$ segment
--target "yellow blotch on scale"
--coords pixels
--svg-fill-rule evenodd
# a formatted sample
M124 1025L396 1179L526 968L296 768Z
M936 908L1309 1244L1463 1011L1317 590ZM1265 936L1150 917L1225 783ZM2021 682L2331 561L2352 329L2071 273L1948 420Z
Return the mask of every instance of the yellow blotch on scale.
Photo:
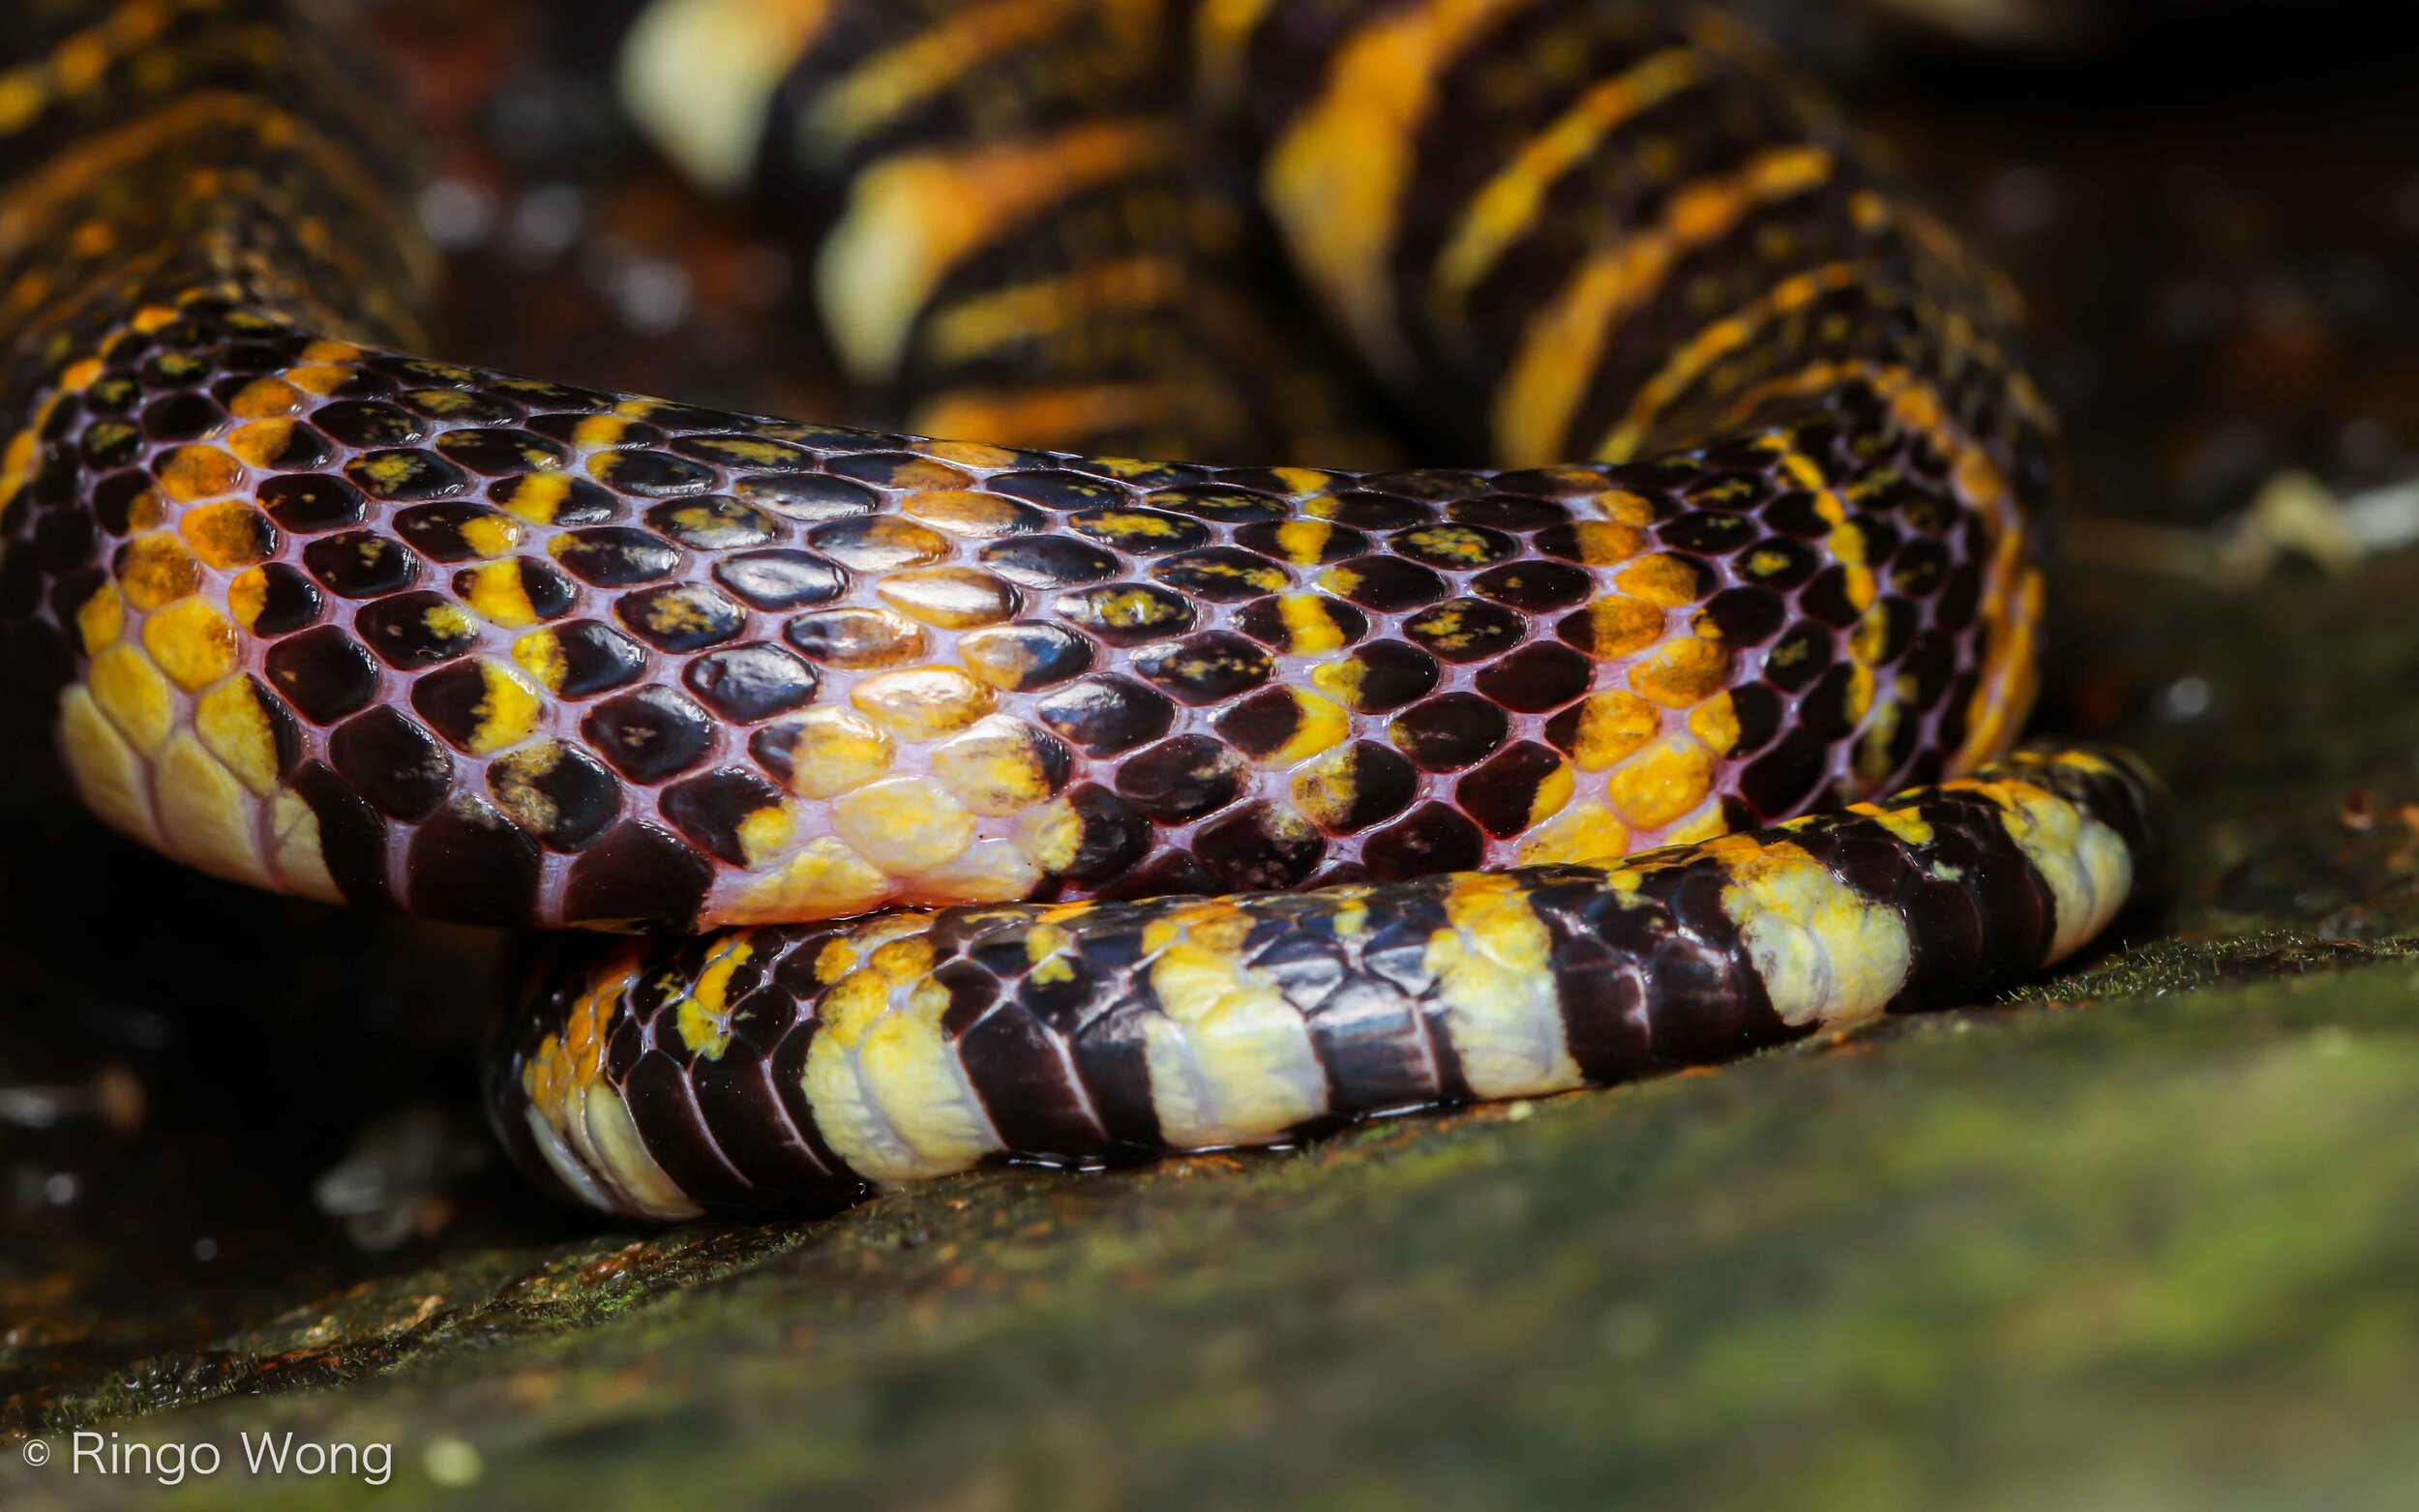
M1241 911L1210 905L1194 914L1150 962L1148 973L1160 1013L1143 1022L1153 1109L1164 1140L1180 1148L1268 1141L1328 1112L1327 1078L1304 1021L1267 974L1245 965L1242 953L1252 921Z
M284 381L307 394L324 398L350 383L357 374L350 366L322 362L309 362L288 370L282 375Z
M205 746L256 795L265 796L278 786L279 763L274 728L257 689L248 679L229 679L204 694L195 703L194 726Z
M1333 700L1348 708L1359 709L1365 669L1354 657L1347 658L1314 667L1309 674L1312 683Z
M566 472L550 471L521 475L508 497L496 500L510 514L530 523L551 524L571 493L574 480Z
M304 799L289 791L279 791L271 800L272 866L280 886L293 893L332 904L346 902L326 866L317 815Z
M900 1182L965 1169L1000 1146L967 1085L940 1025L951 1000L947 990L926 978L903 989L877 966L869 966L845 976L824 993L818 1009L822 1021L809 1046L802 1082L818 1129L829 1145L857 1174L878 1182Z
M200 564L177 536L164 532L136 537L121 548L117 577L129 605L147 612L197 592L202 577Z
M166 738L174 716L174 696L165 678L137 646L123 641L107 648L94 658L85 678L96 704L137 752L147 756L155 754Z
M577 450L601 452L617 446L630 432L632 421L619 415L592 415L582 419L573 428L572 444ZM601 468L609 471L617 458L609 456L589 458L588 467L593 474Z
M486 558L501 557L518 548L525 533L523 521L506 516L482 515L465 521L461 528L462 538L479 557Z
M1303 689L1290 688L1286 691L1294 702L1298 720L1292 732L1283 743L1262 759L1265 765L1288 766L1329 750L1350 736L1353 728L1351 715L1329 698Z
M942 866L965 850L974 837L974 818L941 784L927 777L888 778L832 800L833 828L858 855L894 876L924 872Z
M794 741L791 748L791 790L806 798L828 799L859 787L884 775L890 768L894 746L890 737L862 716L836 708L811 708L796 718Z
M1861 803L1849 806L1847 812L1870 818L1900 840L1912 845L1929 845L1936 837L1934 829L1915 808L1887 809L1873 803Z
M1521 841L1517 857L1523 865L1564 864L1606 864L1626 854L1630 847L1629 830L1610 809L1592 801L1574 805L1529 832Z
M1634 828L1652 830L1673 822L1698 806L1709 793L1716 760L1710 751L1690 736L1674 734L1655 741L1614 770L1608 787L1613 798Z
M473 711L476 724L466 742L472 755L491 755L514 746L537 732L546 713L543 694L520 671L505 662L491 658L478 663L483 682L483 696Z
M534 742L500 756L488 768L489 788L501 806L526 828L542 833L552 830L560 820L559 806L545 788L545 781L559 769L566 754L560 742L552 739Z
M1022 722L1001 715L983 719L965 733L939 747L932 755L933 773L951 795L977 815L1012 816L1052 796L1052 782L1041 738Z
M894 888L890 876L838 840L824 836L808 844L774 873L752 882L733 903L716 911L711 922L722 924L750 924L807 921L845 916L866 910L889 899Z
M1000 496L962 489L939 489L910 494L900 501L900 513L952 534L981 539L1006 534L1021 527L1025 514L1016 502Z
M1058 798L1023 816L1011 841L1021 853L1045 875L1054 875L1072 865L1079 853L1085 827L1080 814L1068 800Z
M1688 715L1688 727L1717 756L1727 756L1735 749L1741 733L1734 700L1727 690L1698 704Z
M230 494L241 485L246 475L243 465L225 450L215 446L195 444L176 448L156 465L155 475L169 497L179 503L192 503Z
M753 870L762 868L790 848L796 836L797 815L790 804L783 802L765 806L752 811L739 821L735 831L746 866Z
M2054 902L2054 934L2043 964L2062 959L2096 934L2114 915L2132 890L2133 855L2117 833L2061 795L2033 784L2012 779L1983 782L1968 779L1943 785L1950 790L1977 792L1998 807L2003 827L2047 883Z
M174 683L189 692L199 692L234 670L238 662L239 634L233 623L205 599L190 596L148 615L141 630L142 642L160 667Z
M1336 620L1326 598L1318 594L1293 593L1280 596L1275 602L1287 636L1286 652L1299 656L1321 655L1340 649L1350 642L1350 637Z
M994 691L953 667L933 666L878 674L861 679L851 691L851 703L889 731L911 742L938 739L968 728L993 708L997 700Z
M483 562L464 570L456 579L457 590L475 614L504 629L523 629L539 623L542 619L528 596L525 581L518 559Z
M263 376L250 381L229 400L228 409L235 418L248 421L272 419L298 414L308 401L305 394L293 384L273 376Z
M1164 597L1138 589L1101 594L1090 601L1090 609L1103 623L1120 630L1147 629L1163 624L1178 624L1186 620L1186 611Z
M1456 878L1445 901L1449 926L1432 933L1423 955L1423 968L1437 978L1448 1036L1471 1091L1481 1099L1532 1095L1578 1086L1584 1078L1569 1052L1551 967L1551 937L1513 879L1498 875L1475 874Z
M1534 829L1561 812L1569 802L1575 791L1575 775L1569 762L1561 762L1539 782L1533 794L1529 815L1523 830Z
M1399 538L1405 546L1418 551L1422 559L1454 564L1466 569L1483 567L1493 559L1494 548L1486 536L1470 527L1448 523L1418 527Z
M262 885L272 880L263 865L254 830L257 803L231 772L215 759L193 733L181 731L172 736L155 764L154 788L164 848L183 862L224 878Z
M147 764L103 710L88 688L71 686L62 697L60 708L60 743L64 762L84 807L116 831L157 848L159 834L151 804Z
M1701 570L1688 560L1665 552L1642 557L1623 569L1614 579L1622 591L1647 603L1666 608L1677 608L1693 602L1701 589Z
M966 904L1012 902L1028 897L1043 878L1040 871L1012 841L1003 840L977 840L957 857L907 879L902 888L903 901L941 904Z
M1665 609L1643 600L1615 594L1595 598L1587 607L1589 637L1594 654L1600 660L1613 660L1629 656L1649 647L1665 635L1667 620Z
M267 607L268 579L263 569L252 568L236 574L227 585L227 608L237 623L248 632L255 630L260 615Z
M432 636L442 641L451 641L470 638L476 635L477 628L468 612L459 603L441 602L427 608L420 616L422 624Z
M1614 567L1628 561L1644 549L1648 540L1642 531L1629 524L1608 519L1578 520L1569 526L1580 562L1592 567Z
M1344 829L1359 799L1355 753L1348 748L1324 756L1297 774L1291 786L1293 801L1302 815L1312 823L1332 831Z
M1787 843L1745 847L1722 893L1723 910L1737 926L1776 1014L1785 1024L1840 1027L1879 1015L1903 983L1911 962L1911 943L1903 921L1889 906L1864 898L1800 846Z
M265 560L274 549L275 532L266 518L247 500L237 499L198 507L187 512L179 522L180 533L202 563L221 570L248 567Z
M1667 639L1628 672L1628 681L1632 689L1653 702L1674 709L1692 707L1725 689L1731 670L1731 656L1726 647L1699 637L1689 636Z
M730 1043L730 1007L726 998L733 974L754 956L753 944L745 935L724 937L714 945L702 968L680 995L674 1023L685 1046L706 1060L718 1060Z
M295 420L285 417L276 417L252 422L238 428L227 439L227 447L249 466L263 468L273 467L280 457L285 455L292 443Z
M125 620L124 601L115 583L104 582L77 607L75 617L79 639L88 657L116 642L123 632Z
M1313 519L1290 519L1278 524L1276 531L1276 544L1290 561L1298 566L1308 567L1318 565L1333 534L1334 526L1325 520Z
M1578 731L1573 756L1580 768L1591 773L1605 771L1637 751L1661 731L1661 713L1634 694L1619 689L1591 695L1580 707Z
M519 637L511 647L512 660L550 692L559 692L567 672L567 660L556 633L550 629L541 629Z

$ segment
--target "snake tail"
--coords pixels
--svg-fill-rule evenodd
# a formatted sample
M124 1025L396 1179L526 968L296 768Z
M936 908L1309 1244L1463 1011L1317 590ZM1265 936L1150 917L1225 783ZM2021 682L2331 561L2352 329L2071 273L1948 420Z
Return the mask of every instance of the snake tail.
M1157 1152L1286 1142L1361 1116L1618 1082L1907 1012L1965 1002L2063 958L2098 934L2160 871L2161 789L2126 756L2072 750L2016 756L1971 777L1774 827L1612 861L1216 899L952 908L844 925L772 927L674 943L623 942L589 952L517 1014L491 1081L492 1112L518 1155L596 1207L654 1219L845 1204L878 1188L1003 1159L1086 1168Z

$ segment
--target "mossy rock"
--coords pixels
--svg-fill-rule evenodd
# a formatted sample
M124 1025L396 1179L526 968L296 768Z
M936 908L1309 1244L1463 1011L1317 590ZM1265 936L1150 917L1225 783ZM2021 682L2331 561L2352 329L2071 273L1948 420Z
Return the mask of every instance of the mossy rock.
M247 1475L241 1435L395 1445L387 1506L459 1497L611 1511L684 1500L947 1508L1525 1505L1813 1508L2404 1504L2419 1479L2419 1142L2405 1136L2419 1114L2419 838L2403 816L2419 720L2373 692L2404 674L2394 613L2419 569L2389 561L2353 588L2292 578L2247 596L2099 576L2070 583L2061 720L2132 739L2181 779L2182 861L2169 912L2072 971L1993 1005L1907 1021L1660 1082L1363 1128L1301 1152L1209 1157L1082 1178L1001 1171L934 1184L820 1223L444 1245L420 1261L333 1295L268 1294L198 1349L97 1358L10 1401L11 1424L65 1449L75 1427L223 1448L227 1467L182 1488L190 1505L314 1505L358 1495L353 1480ZM147 1499L151 1483L22 1468L0 1469L11 1505Z

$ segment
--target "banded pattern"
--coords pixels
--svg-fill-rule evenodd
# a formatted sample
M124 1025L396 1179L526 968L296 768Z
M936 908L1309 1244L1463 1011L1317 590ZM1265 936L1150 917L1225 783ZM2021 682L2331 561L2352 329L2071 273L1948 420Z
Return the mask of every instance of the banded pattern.
M1453 456L1495 455L1494 470L1149 462L777 421L501 375L409 354L427 262L388 189L402 179L372 83L289 0L33 0L0 18L0 667L57 737L83 801L116 827L209 872L309 896L514 926L768 931L629 950L533 1002L494 1088L506 1132L586 1198L635 1212L809 1203L997 1154L1085 1163L1140 1146L1261 1141L1376 1108L1554 1089L1965 993L2068 951L2107 920L2151 843L2138 776L2090 756L2037 763L1784 836L1715 837L1975 769L2004 752L2030 700L2049 419L2004 351L2005 305L1947 234L1861 168L1839 129L1720 17L1668 5L1485 0L659 0L634 32L632 97L701 176L783 196L811 222L826 335L876 400L905 414L1210 455L1266 444L1358 447L1359 411L1297 356L1305 325L1236 312L1262 215L1313 302ZM1634 1055L1599 994L1636 993ZM967 910L815 926L895 904ZM1154 895L1306 888L1210 904ZM1167 108L1187 76L1210 131Z
M899 0L887 5L761 4L761 0L671 0L648 9L624 46L623 95L632 112L699 182L753 196L806 239L815 297L835 354L881 423L922 434L995 438L1105 455L1369 466L1394 452L1355 404L1351 388L1269 304L1250 264L1242 176L1217 138L1182 130L1167 106L1182 86L1169 0ZM701 76L727 84L701 100Z
M658 953L631 944L597 952L520 1015L493 1088L500 1125L524 1157L594 1205L657 1218L853 1200L870 1187L941 1174L994 1157L1085 1167L1165 1147L1193 1149L1283 1141L1358 1114L1598 1085L1963 998L2063 956L2104 927L2156 860L2155 786L2126 759L2074 752L2012 763L1880 804L1613 862L1162 904L1030 905L892 914L864 924L740 931Z

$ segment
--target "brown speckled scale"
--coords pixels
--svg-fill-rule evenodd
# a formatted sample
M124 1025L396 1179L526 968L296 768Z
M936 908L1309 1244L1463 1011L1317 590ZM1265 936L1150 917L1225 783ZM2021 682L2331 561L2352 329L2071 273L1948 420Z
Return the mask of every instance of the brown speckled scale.
M2029 701L2051 442L1991 284L1939 227L1859 166L1838 128L1721 17L1654 5L1474 0L834 4L653 7L633 34L632 105L702 178L774 198L802 222L829 342L865 391L916 424L1036 444L921 440L572 388L407 355L427 265L388 189L403 180L372 78L282 0L36 0L0 30L0 620L14 691L56 724L70 777L103 819L209 872L306 895L499 925L688 934L729 924L778 928L615 954L540 992L497 1075L499 1119L518 1147L594 1201L642 1213L809 1204L1001 1154L1084 1164L1143 1146L1259 1142L1372 1110L1598 1082L1979 988L2079 945L2126 897L2152 843L2139 775L2081 755L1784 836L1716 838L1976 769L2004 751ZM1261 213L1311 299L1439 443L1500 468L1377 468L1364 412L1305 358L1307 319L1244 304ZM728 64L720 91L667 112L656 58ZM674 35L711 11L762 58ZM971 910L814 925L901 904ZM1320 465L1227 465L1263 446ZM1220 462L1104 459L1130 444ZM1309 890L1227 904L1119 901ZM1191 78L1202 131L1165 110Z

